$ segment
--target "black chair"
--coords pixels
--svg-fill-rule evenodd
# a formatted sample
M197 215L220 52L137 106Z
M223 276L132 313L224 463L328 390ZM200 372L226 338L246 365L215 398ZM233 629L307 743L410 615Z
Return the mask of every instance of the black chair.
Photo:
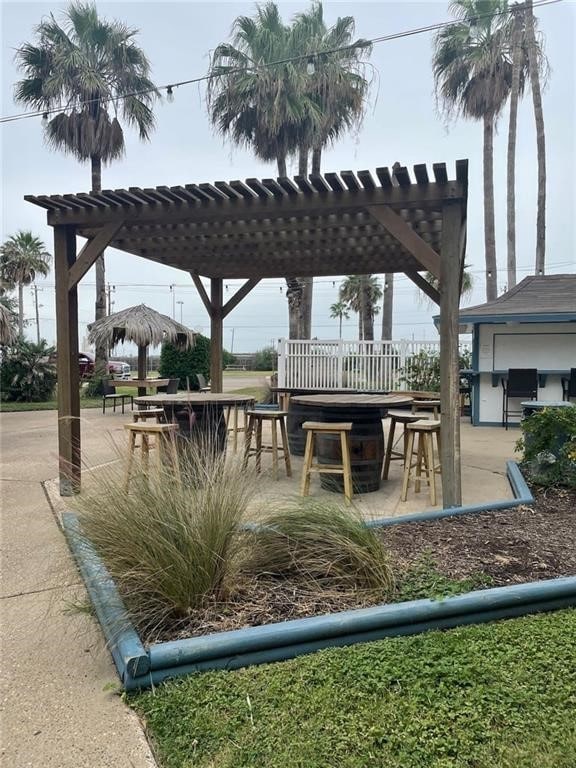
M561 382L562 383L563 401L568 401L572 398L576 398L576 368L571 368L569 377L562 377Z
M203 374L197 373L196 376L199 387L200 392L210 392L211 388L207 383L206 379Z
M502 379L503 394L502 411L502 426L508 429L509 416L522 416L522 410L509 410L509 398L520 398L533 400L537 400L538 388L538 374L537 369L509 369L507 379Z
M166 393L169 394L175 394L178 392L179 382L179 378L171 378L166 388Z
M125 413L125 402L129 400L132 410L133 408L133 396L128 394L120 394L116 393L115 387L107 381L103 380L102 385L103 392L102 409L103 414L105 414L107 402L108 403L112 402L113 406L113 410L115 413L117 401L120 401L122 408L122 413ZM121 381L122 386L126 384Z

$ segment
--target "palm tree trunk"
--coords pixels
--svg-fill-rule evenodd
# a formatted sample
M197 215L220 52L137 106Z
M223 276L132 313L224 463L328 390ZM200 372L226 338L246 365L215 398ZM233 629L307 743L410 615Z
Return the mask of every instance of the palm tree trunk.
M19 336L22 340L24 335L23 330L24 317L23 300L23 284L18 282L18 326Z
M104 256L104 252L97 257L95 264L96 297L95 304L95 320L98 320L106 316L105 264ZM95 349L95 375L104 375L106 371L106 367L108 356L108 350L106 345L97 345ZM94 155L91 159L92 192L101 192L101 157Z
M299 153L298 174L301 176L307 176L308 162L309 146L303 143L299 149Z
M286 155L278 155L277 160L278 177L287 177Z
M483 123L484 142L483 149L484 218L485 253L486 269L486 292L487 300L491 301L497 299L497 270L495 236L494 189L493 178L493 142L494 118L492 113L484 114Z
M508 291L516 285L516 247L515 194L515 163L517 124L522 49L521 45L522 27L523 19L521 13L516 10L513 17L513 27L511 43L512 53L512 76L510 100L510 112L508 138L507 163L507 285Z
M393 315L393 302L394 280L394 273L386 273L384 280L383 300L382 311L382 340L392 340Z
M545 250L546 182L545 132L539 71L540 66L538 46L535 35L532 0L528 0L525 4L525 17L526 37L530 77L536 128L538 172L538 189L537 206L535 274L545 274Z
M321 167L321 163L322 147L314 147L312 151L312 164L311 173L317 175L315 174L320 174Z
M340 313L339 318L339 339L342 339L342 327L343 317L342 313Z

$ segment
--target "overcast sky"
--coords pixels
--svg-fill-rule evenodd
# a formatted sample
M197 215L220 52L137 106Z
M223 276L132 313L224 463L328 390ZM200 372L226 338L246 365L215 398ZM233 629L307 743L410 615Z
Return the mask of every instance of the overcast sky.
M452 177L456 159L469 158L468 262L476 282L469 305L484 302L482 194L482 125L461 120L446 127L435 107L431 67L432 35L428 33L375 45L371 60L376 75L362 130L340 141L323 154L323 171L374 169L382 165L446 162ZM275 175L276 169L253 158L250 152L229 145L214 133L207 117L204 85L178 88L174 103L163 102L156 105L157 127L150 143L142 144L128 128L125 132L127 150L124 158L103 169L103 188L142 187ZM548 169L547 240L547 273L576 272L574 180L575 176L576 90L575 77L576 3L572 0L536 9L552 71L544 97ZM253 12L253 2L96 2L100 13L139 28L138 42L151 60L153 80L160 86L202 75L207 71L210 51L227 39L235 17ZM42 210L23 201L23 195L89 191L90 168L45 147L39 118L2 124L2 240L20 229L31 230L52 249L52 234ZM106 256L107 280L112 287L113 312L141 302L166 313L205 333L209 331L207 315L188 274L109 249ZM280 279L262 282L226 319L224 345L236 352L254 351L287 334L287 309ZM358 37L371 38L447 20L447 2L324 2L325 16L330 24L340 15L354 13ZM535 241L536 191L536 152L532 109L529 91L520 106L517 151L517 246L519 279L533 272ZM18 78L13 54L20 43L33 40L33 27L50 11L58 15L65 4L2 1L2 116L24 111L12 101L13 84ZM394 338L437 339L431 319L434 309L418 300L416 288L406 278L395 277ZM495 172L499 292L506 286L506 148L508 115L503 113L495 143ZM318 278L315 286L312 335L324 339L337 338L337 321L330 319L329 306L337 300L339 279ZM52 344L55 338L54 275L39 283L41 334ZM86 335L86 324L94 318L94 274L91 270L79 285L80 339ZM279 2L285 20L306 7L308 3ZM343 328L346 339L357 336L357 320L353 315ZM26 290L26 315L33 318L32 291ZM230 296L239 283L230 280L225 289ZM35 339L36 327L30 324L27 334Z

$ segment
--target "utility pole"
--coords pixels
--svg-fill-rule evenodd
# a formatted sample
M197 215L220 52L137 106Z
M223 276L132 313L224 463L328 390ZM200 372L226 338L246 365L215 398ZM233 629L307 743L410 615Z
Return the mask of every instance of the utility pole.
M172 319L175 320L176 316L176 303L175 284L171 284L170 286L170 290L172 294Z
M33 283L32 288L34 296L35 306L36 327L37 335L37 344L40 345L40 335L39 314L39 308L38 297L38 291L44 290L39 288Z
M183 307L184 301L180 300L176 302L176 303L180 305L180 322L182 325L183 321Z
M107 284L106 290L107 298L107 313L108 317L111 313L111 311L112 305L115 303L111 300L111 296L112 292L115 292L116 288L114 285Z
M231 346L230 351L231 355L233 353L234 345L235 328L232 328L231 331Z

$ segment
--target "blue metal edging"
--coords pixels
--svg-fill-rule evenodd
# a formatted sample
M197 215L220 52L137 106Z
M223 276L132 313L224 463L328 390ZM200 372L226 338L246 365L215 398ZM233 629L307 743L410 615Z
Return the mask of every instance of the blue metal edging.
M156 644L146 650L131 623L113 581L92 547L83 538L75 515L68 513L64 515L64 528L106 637L125 690L143 689L168 679L212 669L229 669L284 660L330 647L337 647L375 640L390 636L400 636L552 610L576 605L576 576L476 591L440 600L419 600L360 609ZM533 498L516 463L509 461L506 470L516 499L371 521L369 526L382 526L461 515L531 503Z
M124 682L129 678L143 675L148 672L150 665L149 656L131 622L115 584L101 560L91 545L81 534L78 518L73 513L63 513L63 528L70 547L76 560L118 671L120 678Z

